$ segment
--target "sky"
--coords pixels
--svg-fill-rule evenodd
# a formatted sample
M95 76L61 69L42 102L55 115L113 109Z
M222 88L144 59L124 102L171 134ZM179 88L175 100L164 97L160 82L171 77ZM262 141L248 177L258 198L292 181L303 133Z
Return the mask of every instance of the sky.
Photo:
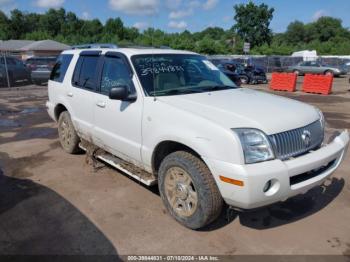
M248 3L250 0L0 0L0 9L8 15L12 9L17 8L23 11L43 13L50 8L58 8L62 7L77 14L80 18L87 19L98 18L103 23L109 18L120 17L126 26L133 26L142 30L148 27L152 27L159 28L168 32L180 32L186 30L193 32L200 31L208 27L217 26L226 29L230 28L234 23L233 17L234 13L233 7L235 4ZM271 27L274 33L284 32L290 22L297 20L307 23L317 20L320 16L330 16L340 18L343 22L343 26L350 28L350 0L264 0L266 1L257 0L252 2L258 4L263 3L275 8L274 17L271 23Z

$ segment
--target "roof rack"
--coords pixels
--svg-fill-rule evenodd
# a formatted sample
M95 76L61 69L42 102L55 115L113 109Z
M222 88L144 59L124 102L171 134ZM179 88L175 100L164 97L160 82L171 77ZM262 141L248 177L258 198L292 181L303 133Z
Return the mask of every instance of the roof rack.
M118 46L114 44L104 43L93 43L95 44L90 44L76 45L72 46L72 49L85 49L102 48L107 48L114 49L118 48Z
M172 49L171 47L165 46L155 46L139 45L129 45L124 47L128 48L141 49Z

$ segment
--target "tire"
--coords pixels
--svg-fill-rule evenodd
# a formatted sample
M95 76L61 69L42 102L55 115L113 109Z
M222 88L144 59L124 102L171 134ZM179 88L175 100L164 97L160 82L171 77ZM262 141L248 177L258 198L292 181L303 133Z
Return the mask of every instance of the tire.
M333 76L334 76L334 72L330 70L328 70L324 72L324 75Z
M158 184L161 197L166 208L173 218L181 224L191 229L198 229L203 227L214 221L220 215L223 204L223 200L213 177L207 166L199 159L195 156L185 151L178 151L168 155L161 163L158 174ZM177 194L170 195L172 187ZM182 175L179 173L175 176L176 172L182 172ZM188 209L184 208L188 202ZM190 182L187 178L185 177L190 177Z
M292 72L298 76L300 75L300 71L299 70L295 70Z
M79 153L80 151L79 145L80 139L75 130L73 124L71 120L70 115L67 111L65 111L60 114L58 122L58 131L60 143L62 147L67 153L72 154Z
M249 82L249 78L246 76L240 76L241 83L244 84L248 84Z

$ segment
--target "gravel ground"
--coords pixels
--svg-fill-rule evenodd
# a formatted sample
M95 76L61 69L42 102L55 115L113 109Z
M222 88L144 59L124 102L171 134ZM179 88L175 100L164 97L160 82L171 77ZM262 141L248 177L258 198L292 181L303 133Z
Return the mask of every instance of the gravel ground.
M197 231L192 231L181 226L166 214L156 187L146 188L127 177L108 167L95 170L84 155L67 155L60 147L57 137L56 124L51 121L46 112L44 104L47 99L47 87L29 86L21 86L13 89L0 89L0 254L156 254L210 254L223 255L246 254L350 254L350 172L349 153L345 161L325 185L314 189L305 194L274 205L249 212L240 212L224 210L219 220L207 228ZM318 106L323 110L329 124L334 128L350 128L350 86L347 78L335 78L333 95L325 96L300 93L273 92L285 96ZM269 92L265 84L247 87Z

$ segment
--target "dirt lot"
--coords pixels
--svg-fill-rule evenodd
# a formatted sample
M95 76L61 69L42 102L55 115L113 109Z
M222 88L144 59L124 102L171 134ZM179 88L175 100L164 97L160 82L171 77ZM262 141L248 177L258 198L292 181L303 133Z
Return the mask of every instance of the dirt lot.
M9 90L0 88L0 254L218 254L350 254L350 153L344 163L323 187L316 188L304 195L264 208L250 212L241 213L224 211L218 221L209 227L199 231L191 231L179 225L166 213L156 188L147 189L127 177L108 167L97 170L87 163L85 155L67 155L60 147L57 137L56 125L49 118L45 111L44 104L47 98L46 87L24 86ZM281 92L274 93L316 105L323 110L330 125L336 128L350 128L350 92L347 78L336 78L334 92L331 96L312 95L299 92L292 94ZM254 89L267 90L266 86L249 86Z

